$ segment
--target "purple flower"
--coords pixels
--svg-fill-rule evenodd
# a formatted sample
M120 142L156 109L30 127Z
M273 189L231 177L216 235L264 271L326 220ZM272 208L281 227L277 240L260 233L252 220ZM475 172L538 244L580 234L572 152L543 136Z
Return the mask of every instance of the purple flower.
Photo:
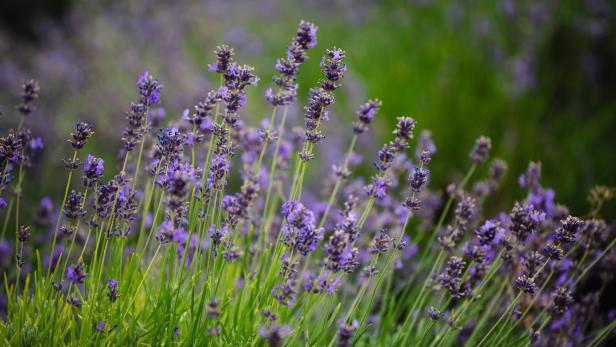
M238 65L234 63L229 66L229 68L224 73L224 81L225 85L228 90L237 91L243 91L246 86L251 85L256 86L258 82L259 78L254 74L254 67L246 65Z
M375 254L383 254L388 252L391 248L394 243L394 239L389 235L388 230L384 228L379 231L376 235L372 241L370 245L370 253Z
M530 162L528 167L525 173L519 176L518 181L521 187L525 188L531 191L536 191L541 188L539 181L541 177L541 162Z
M435 321L440 319L442 315L439 310L432 306L428 308L427 312L428 316L430 319Z
M572 216L568 216L567 218L561 221L561 226L555 231L554 236L555 240L561 243L572 243L576 240L576 235L582 226L584 226L584 222L580 219Z
M339 326L337 336L338 334L338 347L348 347L352 345L352 340L354 336L355 330L360 326L356 320L353 320L350 325L343 321Z
M353 122L353 130L356 134L360 134L366 131L381 107L382 103L379 99L373 99L375 100L370 100L360 106L356 113L357 117L357 121Z
M276 324L273 324L268 327L260 326L259 331L260 336L266 340L269 347L279 347L283 345L285 337L291 334L292 331L290 326L286 325L280 326Z
M226 45L220 45L213 51L216 56L216 63L207 65L210 72L225 73L229 68L233 62L234 50Z
M162 128L157 135L158 143L157 148L163 157L172 162L177 161L181 155L184 149L185 141L185 136L181 133L179 129L175 128Z
M516 279L515 284L517 288L527 294L534 294L536 293L538 289L532 277L528 277L527 275L523 274Z
M462 272L466 265L466 264L461 258L453 256L455 257L451 257L447 263L445 270L438 276L437 280L440 285L449 291L449 292L453 298L458 299L465 296L465 292L461 290Z
M470 154L472 161L477 165L484 163L488 159L491 146L491 141L489 137L484 136L480 136L476 141L475 145L473 149Z
M106 324L107 323L103 320L102 320L96 325L96 329L98 332L105 333L106 333L106 328L105 330Z
M303 48L308 49L313 47L317 44L317 40L316 35L318 28L313 23L301 20L295 37L295 42Z
M421 192L426 184L428 180L429 175L429 171L425 169L419 167L415 167L408 179L411 190L416 193Z
M33 102L39 98L40 87L38 82L33 79L25 79L22 84L22 102L18 105L18 109L19 113L26 117L32 113L34 109Z
M128 151L132 151L136 145L139 143L143 136L147 131L146 123L147 119L146 113L146 109L145 105L141 103L136 104L131 102L131 108L126 114L126 118L128 122L126 129L124 130L122 140L123 140L124 148Z
M416 152L416 156L419 161L426 163L426 158L431 158L436 152L436 146L432 138L432 133L428 130L423 130L420 135L418 139L418 144Z
M79 263L68 266L66 272L65 277L74 284L83 284L87 275L87 274L84 269L84 265L82 263Z
M340 86L336 83L343 78L346 71L346 64L342 63L345 57L345 52L340 49L335 48L333 49L328 49L322 59L321 64L322 71L326 79L321 82L321 89L332 92Z
M502 228L501 223L496 220L486 220L480 227L475 230L475 234L477 237L481 245L489 245L496 237L504 232L504 228Z
M323 239L323 228L315 228L315 218L313 212L308 209L301 203L293 200L291 200L284 203L282 207L282 213L286 222L283 226L282 230L283 236L283 241L290 247L294 248L304 256L312 252L316 249L318 242Z
M555 315L561 315L572 305L574 301L570 291L565 287L561 287L552 294L552 300L548 308L551 313Z
M107 282L107 291L108 289L107 295L109 299L112 303L116 301L119 296L119 282L113 279L109 279Z
M390 183L386 178L374 176L372 180L372 183L364 187L364 191L370 196L372 196L377 199L384 199L387 195L387 189L390 185Z
M163 85L159 83L158 79L155 78L146 71L141 75L140 75L137 81L137 86L139 90L141 97L141 103L147 106L152 105L160 104L160 95L163 88Z
M494 159L491 164L488 173L489 178L494 181L498 181L501 180L507 169L507 163L504 161L500 159Z
M194 107L195 111L188 119L190 123L196 126L198 130L207 133L211 132L213 128L212 120L209 119L214 116L215 109L219 102L222 101L222 94L217 90L213 90L215 91L210 91L204 100L200 102Z
M406 142L413 138L413 132L416 125L416 121L410 117L397 117L397 124L396 128L393 133L396 138L406 146Z
M22 243L25 243L29 241L31 236L31 231L29 226L23 226L23 225L19 227L17 234L18 241Z
M92 124L85 122L78 122L75 126L75 131L70 134L72 138L70 141L73 148L77 150L83 148L87 141L94 133Z
M527 204L522 205L518 203L516 203L510 215L511 222L509 229L516 237L520 242L524 242L530 235L539 231L541 227L541 224L544 220L545 216Z
M347 260L353 257L353 253L352 250L349 250L349 235L343 230L338 229L334 232L330 238L329 242L326 247L326 251L327 255L326 265L327 269L333 272L337 272L343 268Z
M104 160L100 158L95 157L89 154L88 155L84 165L84 169L83 184L90 187L99 180L103 173L104 167Z
M82 193L72 190L68 195L64 209L64 213L67 218L72 219L76 219L82 217L86 215L86 213L83 209L83 202L84 196Z

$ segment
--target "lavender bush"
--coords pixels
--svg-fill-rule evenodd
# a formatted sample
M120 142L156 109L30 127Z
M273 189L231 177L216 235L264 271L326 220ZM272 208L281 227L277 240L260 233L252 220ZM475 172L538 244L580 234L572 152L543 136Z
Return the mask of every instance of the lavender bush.
M329 178L320 180L324 194L309 191L310 166L327 134L327 123L346 70L345 51L334 47L325 51L319 63L324 77L309 91L302 126L291 128L287 117L289 106L297 102L300 66L310 63L317 41L317 26L302 20L284 55L274 64L277 74L265 95L273 113L255 129L241 118L249 89L259 81L253 67L237 62L232 47L219 45L208 70L220 80L218 88L203 94L203 100L166 125L154 111L164 97L164 85L147 71L136 80L135 102L129 105L116 170L95 154L85 153L97 127L85 122L77 123L66 144L66 184L61 202L43 197L33 217L27 219L20 210L25 171L32 165L43 142L28 130L29 116L44 93L35 80L24 80L18 127L0 137L2 230L0 266L3 272L0 336L3 345L281 345L349 346L353 345L414 346L467 345L472 346L601 345L616 328L614 307L602 305L601 298L612 277L616 256L613 225L601 219L601 207L615 193L613 188L598 186L589 193L590 212L583 216L570 216L567 208L554 202L554 191L541 185L541 163L531 163L518 181L526 196L501 213L487 215L481 211L488 196L497 196L507 165L500 159L490 159L491 139L481 135L470 148L467 174L444 192L430 190L430 164L437 151L428 131L418 132L414 118L398 116L395 130L377 153L361 153L374 158L370 175L364 179L357 172L358 137L369 136L371 123L377 121L381 100L368 100L357 108L356 122L347 126L353 137Z

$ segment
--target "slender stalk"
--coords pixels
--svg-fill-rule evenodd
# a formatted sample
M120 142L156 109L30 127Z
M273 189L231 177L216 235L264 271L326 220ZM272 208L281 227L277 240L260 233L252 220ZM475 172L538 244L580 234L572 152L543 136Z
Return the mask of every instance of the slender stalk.
M326 208L319 224L319 228L324 226L328 216L331 208L337 196L338 191L340 188L343 179L342 175L338 175L333 189L331 194ZM357 134L355 134L352 139L347 152L345 156L344 162L341 169L343 172L348 170L348 164L357 140Z
M63 198L58 215L55 227L50 256L53 257L57 240L57 235L61 220L62 212L64 208L68 194L70 186L73 173L73 170L70 170L68 175ZM48 265L47 276L51 275L50 274L52 261L50 261ZM76 149L73 154L72 160L73 162L76 160L78 152Z

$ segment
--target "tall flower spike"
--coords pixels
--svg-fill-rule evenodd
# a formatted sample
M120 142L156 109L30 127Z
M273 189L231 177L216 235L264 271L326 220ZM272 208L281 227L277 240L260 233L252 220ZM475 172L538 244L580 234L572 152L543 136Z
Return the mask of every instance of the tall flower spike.
M316 34L317 28L313 24L303 21L301 21L296 35L287 50L286 58L277 59L276 68L280 75L273 77L273 82L281 88L276 94L272 88L268 88L265 95L267 100L273 105L277 106L282 105L287 105L293 102L296 98L298 85L295 83L300 65L306 60L306 50L312 47L316 44Z
M357 119L353 124L353 130L356 134L360 134L366 131L381 107L382 103L379 99L373 99L375 100L370 100L365 103L361 105L356 113Z
M534 209L530 206L525 204L523 205L516 203L510 215L511 223L509 229L516 237L520 242L524 242L530 235L539 231L541 227L541 224L545 218L543 214Z
M87 158L84 165L84 176L82 177L83 183L86 186L91 187L99 180L103 173L104 167L104 160L88 154Z
M22 243L25 243L29 241L31 236L31 230L29 226L20 226L18 232L18 241Z
M86 145L87 141L94 133L92 124L85 122L78 122L75 126L75 131L70 134L72 138L70 141L73 148L77 150L81 149Z
M285 337L291 334L292 331L290 326L286 325L280 326L276 324L271 324L268 328L261 326L259 329L259 333L267 342L269 347L279 347L283 345Z
M484 136L480 136L476 141L475 145L473 149L470 154L472 161L477 165L484 163L488 159L491 146L491 141L489 137Z
M67 218L72 219L76 219L82 217L86 214L82 207L84 197L82 193L72 190L68 195L64 209L64 213Z
M126 114L126 119L128 120L128 124L125 130L124 130L122 139L124 144L124 148L128 151L132 151L137 143L138 144L143 136L147 132L146 125L146 107L141 103L136 104L132 102L130 110Z
M76 263L78 264L71 265L67 268L65 277L74 284L83 284L87 275L87 274L84 269L84 265L81 263Z
M332 49L328 49L322 59L321 63L322 71L326 79L321 82L321 88L328 91L333 91L339 87L338 81L339 81L343 78L346 71L346 64L342 63L345 57L345 51L337 48Z
M157 147L162 156L169 161L172 162L178 161L184 149L185 141L185 136L181 133L179 129L175 128L165 128L161 129L157 135L158 143Z
M159 81L146 71L140 76L137 81L137 85L141 98L141 103L148 106L152 105L161 104L160 95L163 89L163 85L159 83Z
M449 292L453 298L458 298L463 297L465 293L460 290L460 286L462 279L462 274L464 267L465 269L466 264L461 258L453 256L455 257L451 257L447 263L445 270L439 275L437 279L439 284L449 291Z
M213 51L216 56L216 63L210 64L208 66L209 71L219 73L225 73L229 68L233 62L234 50L226 45L220 45Z
M36 80L32 79L28 79L23 81L22 86L22 102L18 105L18 109L19 113L26 117L30 115L34 110L33 102L38 99L40 90L39 84Z
M408 146L408 141L413 138L413 132L416 125L416 121L410 117L397 117L397 124L396 128L393 132L395 139L393 144L398 151L405 150Z
M352 338L353 340L355 330L357 329L359 325L355 319L351 324L347 324L346 322L342 322L339 326L338 333L338 347L348 347L352 345Z
M314 47L317 43L316 33L319 28L312 23L307 21L302 20L299 25L295 38L295 42L303 48L308 49Z

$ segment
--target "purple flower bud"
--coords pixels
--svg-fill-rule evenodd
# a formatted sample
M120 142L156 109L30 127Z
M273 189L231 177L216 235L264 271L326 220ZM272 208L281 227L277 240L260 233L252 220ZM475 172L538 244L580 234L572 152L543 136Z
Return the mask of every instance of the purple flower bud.
M427 312L428 316L430 319L435 321L440 319L442 315L439 310L432 306L428 308Z
M465 269L466 264L461 258L457 257L451 257L448 261L444 271L438 276L437 280L440 285L449 291L449 292L453 298L460 298L464 296L464 292L461 290L460 286L462 279L462 274L464 267Z
M516 288L517 288L527 294L534 294L536 293L538 289L532 277L529 277L523 274L517 278L515 282Z
M77 150L83 148L89 138L94 134L93 127L90 123L84 122L78 122L75 126L75 131L70 134L72 138L70 141L73 148Z
M413 138L413 132L416 125L416 121L412 118L408 117L397 117L397 124L396 128L393 133L396 138L406 146L406 144L409 140Z
M561 226L555 231L554 235L554 239L559 242L564 243L571 243L575 241L576 235L580 229L584 224L582 220L576 217L569 216L567 218L561 221Z
M160 95L163 88L163 85L159 83L158 79L155 78L146 71L141 75L140 75L137 81L137 86L139 90L141 97L141 103L145 105L153 105L160 104Z
M64 213L67 218L72 219L76 219L85 216L86 212L83 209L83 201L84 197L82 193L72 190L68 195L64 209Z
M22 243L25 243L29 241L31 236L31 231L29 226L23 226L23 225L19 227L17 234L18 241Z
M539 181L541 177L541 162L530 162L526 172L519 177L518 181L521 187L525 188L532 191L536 191L541 188Z
M561 315L573 304L574 300L570 291L566 287L562 287L552 293L552 300L548 308L549 311L554 315Z
M119 296L119 283L115 280L110 278L107 282L107 291L108 289L107 295L109 299L112 303L116 301Z
M318 27L313 24L313 23L301 20L294 40L298 45L305 49L313 48L317 43L316 32L317 34Z
M342 322L339 326L338 331L338 347L348 347L352 345L352 340L354 336L355 331L359 326L358 322L354 319L351 324L347 324L346 322Z
M260 326L259 331L260 336L266 340L269 347L279 347L283 345L285 337L291 334L292 331L290 326L286 325L280 326L276 324L273 324L268 327Z
M483 225L476 229L475 233L481 245L489 245L494 240L496 236L503 233L504 229L499 221L495 220L486 220Z
M96 329L98 332L105 333L106 333L106 328L105 330L106 324L107 323L103 320L102 320L96 325Z
M87 274L84 269L84 266L81 262L79 263L68 266L66 272L65 277L74 284L83 284L87 275Z
M143 104L139 103L137 104L131 103L131 108L126 114L126 119L128 120L128 124L125 130L124 129L122 140L123 140L124 148L128 151L132 151L136 145L139 143L143 136L147 132L146 123L146 108Z
M473 162L477 165L484 163L488 159L491 146L491 141L489 137L484 136L480 136L476 141L475 146L471 152L470 156Z
M216 56L216 63L207 65L210 72L225 73L229 68L233 62L234 50L226 45L220 45L213 51Z
M22 84L22 102L18 105L18 109L19 113L26 117L30 115L34 110L33 102L39 98L40 87L38 82L33 79L25 79Z
M361 105L356 113L358 120L353 123L353 131L357 134L364 133L372 122L382 104L381 100L375 99L367 102Z
M523 205L516 203L510 215L511 223L509 229L516 237L521 242L525 242L528 236L539 231L541 227L541 223L544 221L545 215L532 208L532 207L526 204Z
M425 169L419 167L415 167L408 179L411 190L416 193L421 192L424 188L428 180L429 175L429 171Z
M496 181L500 181L507 169L507 163L504 161L500 159L494 159L491 164L489 170L488 175L492 180Z
M185 136L176 128L164 128L157 134L158 142L157 148L163 157L172 162L177 161L181 155L184 149L185 141Z
M328 91L333 91L340 86L336 83L343 78L346 71L346 64L342 63L345 57L345 52L340 49L335 48L331 50L328 49L323 57L320 65L321 65L323 73L327 79L321 82L321 89Z
M387 229L381 229L376 235L372 241L370 245L370 253L375 254L383 254L388 252L391 248L394 242L393 238L389 234Z
M377 199L384 199L387 195L387 189L390 185L390 182L384 178L375 176L372 180L372 183L364 187L364 191L365 191L367 195L372 196Z
M89 154L88 155L84 165L84 171L83 182L85 186L92 186L99 180L103 173L104 167L104 160L100 158L95 157Z

